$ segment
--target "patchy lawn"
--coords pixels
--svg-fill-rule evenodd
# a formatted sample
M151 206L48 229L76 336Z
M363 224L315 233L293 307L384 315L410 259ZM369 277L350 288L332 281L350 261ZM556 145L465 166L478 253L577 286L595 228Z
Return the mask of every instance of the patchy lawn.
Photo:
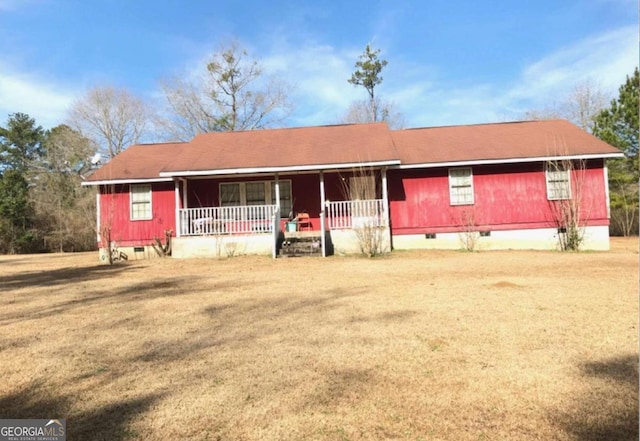
M69 440L182 439L205 440L579 440L638 439L638 240L613 239L611 252L570 254L554 252L398 252L386 258L298 258L274 260L264 257L238 257L225 260L173 260L135 261L110 267L97 265L97 254L0 257L0 418L66 418Z

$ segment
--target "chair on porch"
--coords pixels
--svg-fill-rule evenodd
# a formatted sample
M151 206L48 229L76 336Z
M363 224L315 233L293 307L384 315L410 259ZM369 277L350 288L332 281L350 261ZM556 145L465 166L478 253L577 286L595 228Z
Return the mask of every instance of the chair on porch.
M312 230L312 224L310 220L310 217L308 213L298 213L297 218L297 227L298 231L311 230Z

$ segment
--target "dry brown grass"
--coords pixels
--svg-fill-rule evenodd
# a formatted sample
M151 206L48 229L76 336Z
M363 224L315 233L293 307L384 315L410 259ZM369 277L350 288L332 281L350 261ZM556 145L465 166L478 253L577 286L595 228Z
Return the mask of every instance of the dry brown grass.
M163 260L130 262L112 267L96 265L96 254L0 257L0 418L66 418L70 440L177 439L212 440L549 440L638 439L638 240L613 239L612 252L569 254L553 252L398 252L386 258L308 258L272 260L265 257L240 257L224 260Z

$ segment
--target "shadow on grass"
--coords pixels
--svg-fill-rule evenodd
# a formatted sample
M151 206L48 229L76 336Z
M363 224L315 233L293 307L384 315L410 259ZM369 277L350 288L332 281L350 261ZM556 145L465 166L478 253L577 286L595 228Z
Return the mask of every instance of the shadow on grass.
M77 297L69 300L57 302L56 291L47 292L48 299L47 306L15 311L11 308L2 308L8 313L0 314L0 324L7 324L17 321L42 319L53 316L66 313L76 308L98 305L106 306L115 303L133 302L151 300L162 297L169 296L189 295L202 290L193 288L192 284L196 279L192 277L176 277L155 281L148 281L136 283L132 283L127 286L111 289L92 289L84 294L80 293ZM102 272L98 277L116 277L120 272ZM81 280L88 280L95 277L95 273L88 272ZM30 298L30 294L25 294L26 298ZM67 283L73 283L69 279Z
M576 399L577 406L571 411L560 411L557 420L565 432L577 440L592 441L625 441L638 440L639 435L638 394L638 355L628 355L595 362L584 363L581 367L582 375L591 387L591 391Z
M67 268L61 268L39 271L31 271L21 272L4 276L0 276L0 285L3 291L8 291L12 289L29 288L41 286L48 287L76 283L82 281L94 280L109 277L113 277L125 271L130 271L133 267L128 265L103 265L97 264L90 266Z
M39 383L33 383L28 387L8 395L0 396L0 414L2 418L19 419L40 419L59 418L66 419L67 439L72 440L104 440L117 441L141 437L132 426L132 422L141 417L163 395L155 394L150 394L137 398L118 401L84 411L75 411L73 400L67 396L56 396L51 391L52 387Z

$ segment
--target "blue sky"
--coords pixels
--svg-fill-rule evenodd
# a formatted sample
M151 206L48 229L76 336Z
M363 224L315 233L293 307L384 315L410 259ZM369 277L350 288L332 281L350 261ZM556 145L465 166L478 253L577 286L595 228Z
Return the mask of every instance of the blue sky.
M366 98L366 92L347 83L356 60L368 42L381 50L381 57L389 62L383 73L384 81L376 91L381 98L392 101L405 116L407 127L416 127L516 120L527 110L543 107L559 99L580 81L591 80L612 96L638 63L638 5L636 0L537 0L449 1L444 0L296 1L104 0L0 0L0 122L3 126L9 113L26 112L47 128L63 122L69 105L91 87L105 85L124 87L154 105L161 106L160 81L176 75L187 75L200 70L210 54L235 38L264 66L266 72L285 78L292 87L289 98L297 105L286 126L335 124L353 100Z

